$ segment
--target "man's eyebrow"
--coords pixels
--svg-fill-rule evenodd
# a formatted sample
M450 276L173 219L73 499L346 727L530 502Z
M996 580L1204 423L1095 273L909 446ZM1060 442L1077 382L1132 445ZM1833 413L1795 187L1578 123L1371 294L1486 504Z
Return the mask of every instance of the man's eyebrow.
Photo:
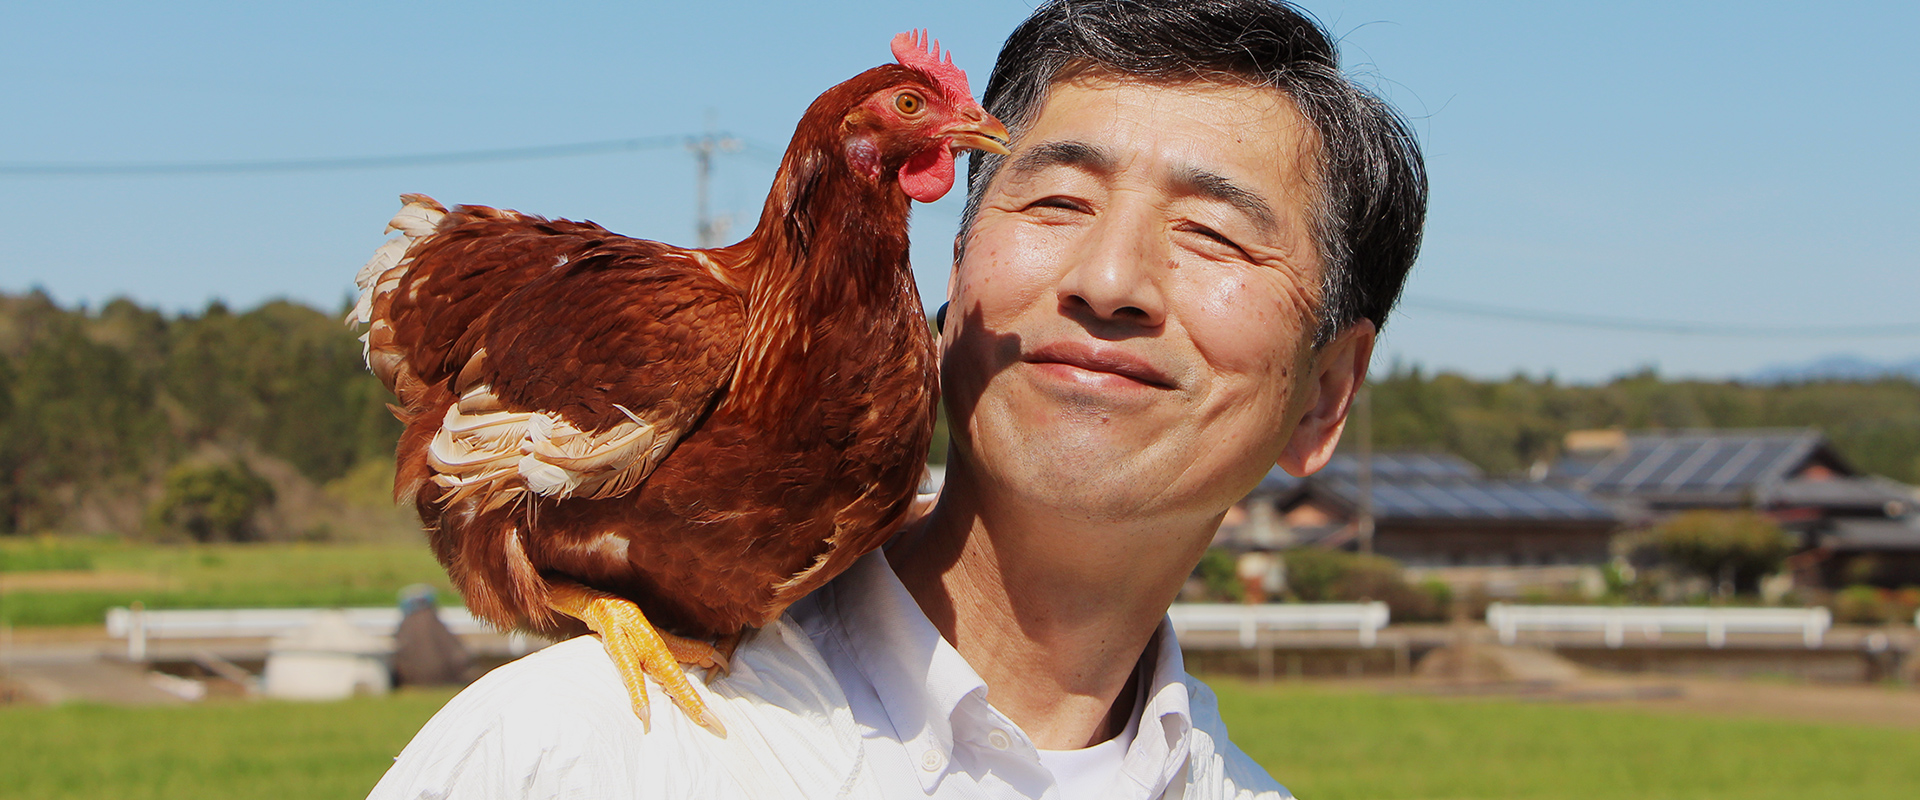
M1098 173L1112 172L1117 164L1116 159L1104 149L1084 142L1065 140L1041 143L1017 157L1007 168L1016 176L1024 177L1057 165L1084 169Z
M1197 167L1187 167L1179 170L1175 177L1176 185L1183 190L1190 191L1203 197L1232 205L1251 218L1263 232L1272 232L1276 226L1276 217L1271 207L1258 194L1243 187L1226 177Z

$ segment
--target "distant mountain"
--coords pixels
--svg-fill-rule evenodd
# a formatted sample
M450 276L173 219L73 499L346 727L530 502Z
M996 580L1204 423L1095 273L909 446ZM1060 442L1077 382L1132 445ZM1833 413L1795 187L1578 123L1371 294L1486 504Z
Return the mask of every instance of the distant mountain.
M1783 364L1766 367L1749 374L1744 380L1754 383L1784 383L1821 380L1869 380L1892 376L1920 380L1920 357L1896 363L1875 362L1852 355L1832 355L1801 364Z

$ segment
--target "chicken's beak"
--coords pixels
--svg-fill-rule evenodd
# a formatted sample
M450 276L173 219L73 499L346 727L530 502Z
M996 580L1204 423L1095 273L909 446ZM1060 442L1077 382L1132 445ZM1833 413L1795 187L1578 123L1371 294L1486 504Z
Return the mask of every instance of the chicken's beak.
M979 111L978 118L964 121L943 132L950 144L950 149L955 153L970 149L1005 155L1011 153L1006 146L1011 136L1005 125L992 115Z

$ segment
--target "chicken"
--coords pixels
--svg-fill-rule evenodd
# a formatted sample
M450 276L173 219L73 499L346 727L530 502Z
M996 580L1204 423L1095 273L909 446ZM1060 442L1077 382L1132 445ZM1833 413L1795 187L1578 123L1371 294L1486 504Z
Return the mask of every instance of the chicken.
M405 425L397 450L396 499L414 504L435 552L474 613L498 626L562 637L592 629L621 668L637 716L647 721L646 674L695 720L724 736L677 661L722 668L733 644L878 546L908 512L931 435L937 391L932 342L908 265L909 200L931 202L953 187L956 153L971 148L1006 154L1007 129L972 100L964 74L922 32L894 38L895 63L872 68L820 95L801 118L754 231L738 244L700 251L629 238L594 225L469 205L447 210L428 197L407 194L389 229L399 231L359 274L362 296L348 321L364 323L368 365L399 399L393 410Z

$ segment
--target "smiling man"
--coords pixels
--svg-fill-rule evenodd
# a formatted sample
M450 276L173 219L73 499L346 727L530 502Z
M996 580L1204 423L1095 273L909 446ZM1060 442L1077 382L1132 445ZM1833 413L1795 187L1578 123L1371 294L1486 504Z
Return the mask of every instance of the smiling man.
M986 91L986 107L1013 130L1010 155L976 158L941 339L943 390L954 437L939 501L890 543L741 643L728 674L707 676L709 702L727 722L728 738L714 737L679 714L658 715L652 734L639 727L611 661L591 637L563 643L488 675L434 717L375 791L375 797L782 797L1283 798L1285 790L1229 742L1209 691L1186 673L1165 613L1230 507L1276 463L1297 475L1320 469L1333 450L1383 324L1418 250L1427 187L1417 146L1395 113L1341 75L1328 36L1292 7L1264 0L1056 0L1043 6L1008 39Z
M1262 0L1161 1L1067 0L1045 4L1006 43L986 92L986 107L1014 130L1010 154L977 160L942 333L942 376L953 436L945 487L933 512L797 613L845 687L883 784L924 789L926 795L1137 798L1285 792L1228 742L1208 691L1185 673L1165 613L1229 509L1275 464L1303 476L1330 457L1384 321L1417 252L1425 201L1425 177L1414 140L1391 110L1342 76L1326 34L1292 8Z

